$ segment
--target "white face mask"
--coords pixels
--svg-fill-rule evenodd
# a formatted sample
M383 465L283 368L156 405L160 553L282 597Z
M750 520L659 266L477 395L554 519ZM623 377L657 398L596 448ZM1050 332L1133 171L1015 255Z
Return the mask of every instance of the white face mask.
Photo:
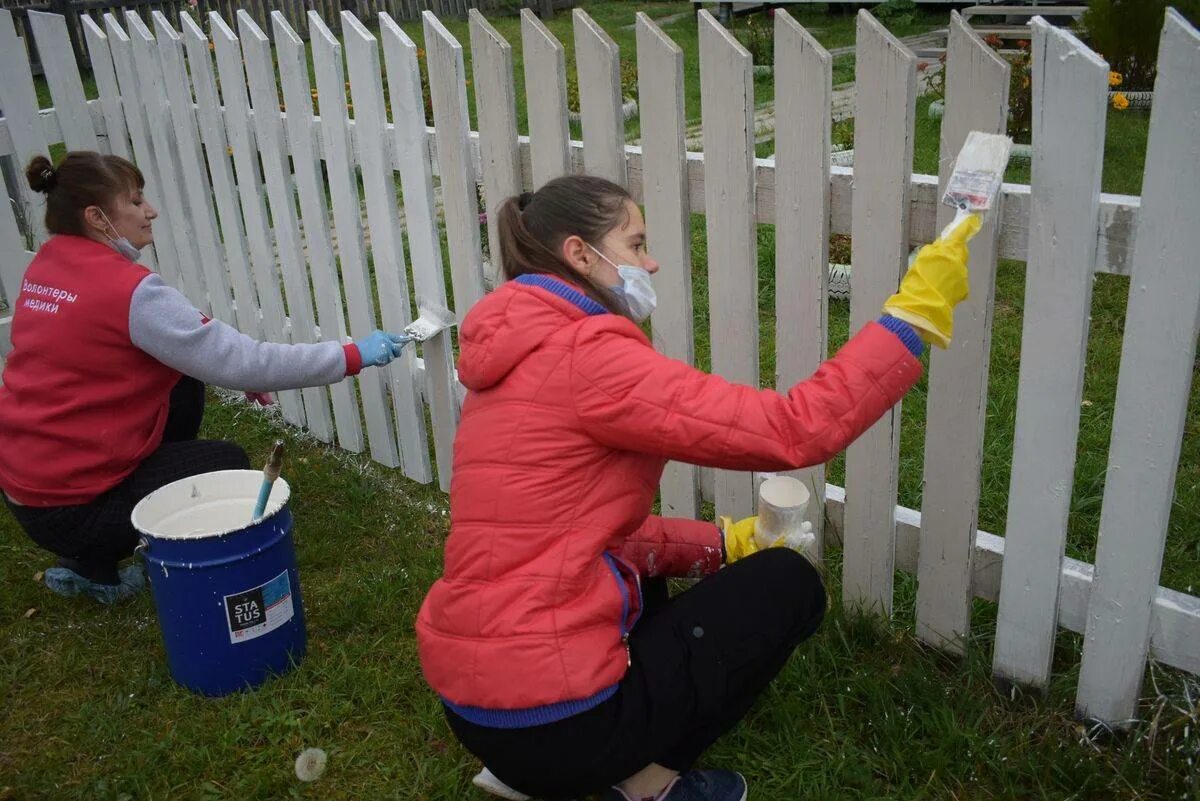
M649 318L656 307L657 300L651 274L639 266L615 263L594 247L587 245L601 258L617 269L621 282L610 289L623 301L634 320L640 323Z
M140 256L140 249L132 245L128 238L120 235L115 228L103 210L98 208L105 221L115 236L108 237L108 244L116 251L127 258L131 261L137 261Z

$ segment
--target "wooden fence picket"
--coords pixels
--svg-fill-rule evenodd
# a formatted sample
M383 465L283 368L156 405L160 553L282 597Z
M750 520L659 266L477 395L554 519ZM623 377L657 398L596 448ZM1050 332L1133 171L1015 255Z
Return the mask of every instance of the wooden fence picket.
M374 271L383 327L390 331L400 331L412 321L411 302L403 246L398 225L399 217L390 143L386 129L387 118L381 77L378 41L353 14L344 10L341 15L355 119L358 150L370 229ZM408 478L427 484L432 478L422 400L415 376L415 347L409 347L387 367L403 469Z
M288 342L283 302L277 278L276 264L259 168L259 155L250 115L250 106L240 41L224 19L214 12L209 17L211 34L215 50L222 99L225 110L225 124L232 153L250 260L263 320L263 334L272 341ZM296 389L278 393L280 406L285 418L294 425L303 425L303 408L300 394Z
M465 81L466 75L461 45L429 11L423 17L439 168L441 179L446 232L454 296L454 310L460 320L485 293L480 235L476 177L472 159Z
M249 85L256 138L264 176L276 251L284 291L292 341L296 343L313 343L319 340L312 303L309 277L303 252L295 203L295 192L285 135L280 115L280 105L270 40L251 16L243 10L238 13L239 32ZM307 387L301 390L307 427L316 438L325 442L333 441L333 428L327 390L323 387Z
M200 263L189 267L194 270L202 271L213 317L227 324L235 323L227 270L214 211L210 180L201 150L192 96L183 56L182 39L159 10L152 14L167 96L170 116L174 126L176 152L183 181L177 191L185 195Z
M784 10L775 11L774 69L776 126L775 155L775 205L776 388L783 393L812 373L827 356L829 204L832 84L832 56ZM823 558L824 538L825 466L819 465L791 473L806 484L811 494L806 516L816 534L818 555Z
M642 184L649 251L666 267L654 277L659 301L651 319L654 346L664 355L694 364L691 244L691 225L684 140L685 120L683 51L643 12L638 12L636 25L639 101L644 166ZM661 483L661 504L664 515L695 518L699 512L697 467L690 464L672 461L667 464Z
M584 146L584 166L587 173L600 176L624 186L627 181L624 152L625 130L622 102L619 49L614 40L581 8L573 10L576 63Z
M705 202L712 372L736 383L759 387L757 233L754 218L755 194L752 63L750 53L706 11L698 14L703 139L706 162ZM752 514L756 506L751 473L719 470L715 478L715 502L718 514L740 519Z
M858 15L856 55L856 101L852 252L853 263L850 328L853 333L879 317L883 303L896 289L905 266L908 246L909 184L912 163L916 89L916 56L864 9ZM846 509L843 536L844 557L843 600L847 607L889 616L892 609L895 548L895 510L897 497L900 408L899 403L848 448L846 458Z
M156 202L160 217L154 229L158 255L161 262L173 263L179 277L178 287L198 310L211 316L213 312L200 266L200 256L197 250L192 217L186 199L179 189L183 183L171 133L173 125L154 36L136 12L128 9L125 13L126 30L131 44L133 64L137 72L135 84L139 115L144 115L154 174L157 179L153 190L146 193Z
M0 76L0 108L4 114L16 161L23 175L24 168L35 155L50 155L39 113L39 107L25 45L17 35L11 11L0 8ZM18 180L17 195L35 248L45 241L47 235L45 230L43 200L24 180Z
M1107 105L1108 65L1070 33L1033 19L1033 140L1038 143L1031 165L1032 192L1016 422L1005 540L1005 568L1002 579L993 662L993 671L1000 677L1044 688L1049 678L1057 627L1056 613L1073 483L1089 319Z
M1117 723L1133 719L1140 694L1151 631L1151 618L1175 490L1176 472L1186 425L1197 338L1200 333L1200 228L1196 224L1195 209L1200 197L1200 150L1194 126L1200 106L1200 32L1175 10L1168 8L1159 47L1157 76L1141 198L1143 215L1136 236L1110 450L1076 704L1077 715Z
M357 179L347 115L344 67L341 44L315 11L308 14L310 39L321 114L321 124L341 274L346 294L350 332L353 337L365 337L378 326L368 280ZM391 416L388 411L384 380L379 370L368 368L358 375L367 428L369 449L374 461L395 468L400 462Z
M320 155L318 151L306 52L303 40L278 12L272 14L273 33L286 113L287 136L299 201L306 252L313 286L316 321L322 340L342 342L347 331L343 309L343 301L330 234L330 222ZM364 447L361 419L352 379L347 378L331 385L334 425L339 447L360 454Z
M131 158L129 139L119 89L106 34L90 15L82 15L81 20L99 100L105 124L106 134L98 143L103 151L127 159Z
M500 284L503 271L497 223L499 206L506 198L522 193L520 151L518 142L512 47L476 9L470 12L470 32L484 203L487 217L490 269L485 277L494 285Z
M523 59L532 170L532 185L535 190L549 180L570 173L570 143L567 107L565 54L560 42L528 8L521 11Z
M164 185L159 175L144 109L140 101L137 71L134 66L132 42L114 14L104 14L105 28L122 101L124 116L130 138L133 160L142 172L146 182L147 193L155 197ZM159 272L167 283L180 290L184 289L177 259L170 238L171 232L167 230L165 237L156 235L156 241L151 247Z
M208 173L216 206L225 260L232 292L236 324L240 331L259 340L263 335L262 322L251 276L247 242L230 161L229 151L213 69L208 37L193 18L186 13L180 15L187 53L187 61L194 92L200 133L207 159Z
M964 653L970 626L972 563L977 529L995 282L999 209L994 209L970 244L969 297L954 312L954 337L949 350L936 349L931 353L926 427L921 544L918 556L916 630L922 640L956 654ZM970 130L1005 134L1010 70L1008 63L982 41L955 11L951 15L946 72L946 109L941 128L939 192L944 191L957 155ZM955 211L944 204L938 212L938 226L950 223Z
M381 36L383 43L393 121L393 150L400 175L403 194L403 208L413 275L413 287L419 306L424 303L448 307L439 232L434 217L435 205L432 167L426 151L426 119L417 56L417 46L387 14L380 16ZM435 458L440 488L448 492L451 476L454 443L459 413L451 333L445 330L422 344L425 372L425 391L433 427Z
M30 11L27 14L30 29L37 43L45 78L53 100L53 105L68 150L99 150L99 143L88 107L65 18L58 14Z

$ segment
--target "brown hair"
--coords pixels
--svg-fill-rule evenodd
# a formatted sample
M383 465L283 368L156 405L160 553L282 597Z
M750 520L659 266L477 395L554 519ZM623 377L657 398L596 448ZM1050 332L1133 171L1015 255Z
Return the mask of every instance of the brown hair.
M88 206L97 205L109 212L115 199L124 194L131 195L143 188L145 183L142 173L134 164L118 156L102 154L94 151L70 151L54 166L46 156L35 156L26 168L26 177L31 189L47 195L45 225L49 233L87 236L83 213Z
M553 179L534 192L508 198L500 205L497 224L501 257L506 279L512 279L524 274L549 274L570 283L613 313L628 316L625 308L610 289L581 274L562 258L560 248L566 238L575 234L594 246L610 231L628 218L625 201L632 198L623 187L600 177L585 175L571 175Z

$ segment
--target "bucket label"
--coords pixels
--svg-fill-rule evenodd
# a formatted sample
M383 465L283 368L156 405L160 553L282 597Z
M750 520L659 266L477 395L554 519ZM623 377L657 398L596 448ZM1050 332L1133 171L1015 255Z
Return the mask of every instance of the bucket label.
M294 614L289 577L286 570L270 581L257 587L224 597L227 620L231 643L244 642L269 633L292 619Z

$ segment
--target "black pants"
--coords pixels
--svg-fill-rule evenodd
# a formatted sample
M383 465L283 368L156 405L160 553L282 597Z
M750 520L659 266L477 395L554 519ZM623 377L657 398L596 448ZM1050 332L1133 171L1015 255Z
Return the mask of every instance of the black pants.
M684 773L713 742L738 722L786 662L793 650L820 627L827 600L819 574L805 558L783 547L754 554L723 569L668 600L665 580L644 582L645 612L630 636L631 665L614 696L596 708L552 724L518 729L488 728L469 723L446 708L449 725L460 741L503 781L522 792L544 798L568 798L594 793L625 780L652 762Z
M163 443L118 485L85 504L54 507L32 507L7 503L17 521L36 544L60 557L58 563L95 582L109 584L118 584L117 564L132 554L139 537L130 520L133 507L149 493L176 480L208 471L249 468L249 461L244 451L234 443L224 441L196 440L204 412L205 388L201 382L185 375L172 390Z

